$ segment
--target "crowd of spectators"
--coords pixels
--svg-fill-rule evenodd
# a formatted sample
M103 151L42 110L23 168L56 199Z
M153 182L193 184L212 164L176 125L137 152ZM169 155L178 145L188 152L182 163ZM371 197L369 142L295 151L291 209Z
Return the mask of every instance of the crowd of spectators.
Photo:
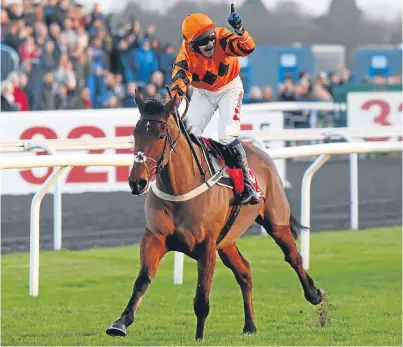
M1 110L9 111L104 108L135 107L134 92L136 88L146 97L164 97L166 92L163 86L170 83L172 64L176 56L176 47L171 44L163 45L155 35L156 29L155 25L149 25L143 32L140 21L133 18L128 25L122 25L112 28L111 16L103 13L99 4L95 5L91 12L87 13L83 6L73 0L1 0L1 42L15 50L21 59L19 71L11 73L3 83L1 97ZM253 103L279 101L333 101L333 87L349 82L351 77L348 68L340 72L321 73L313 79L308 73L301 73L297 82L287 78L275 91L270 87L252 86L245 98L244 103ZM363 80L364 83L384 84L401 84L401 75L388 79L377 77L371 81Z
M333 72L326 73L322 72L313 79L308 73L304 72L300 73L298 81L294 82L291 78L287 78L278 87L277 93L274 93L272 88L269 86L262 87L258 86L252 86L246 102L251 104L253 103L283 101L333 101L334 91L334 87L343 85L352 81L351 73L349 69L345 68L339 73ZM361 83L377 85L402 85L402 77L399 75L389 77L377 76L372 79L366 78L361 78Z
M135 106L134 91L137 87L145 97L165 96L164 84L169 84L172 65L177 53L175 46L170 44L162 45L154 35L156 27L152 24L142 31L139 20L132 20L130 24L113 29L111 25L111 16L102 13L100 5L96 4L91 12L87 13L81 5L71 0L1 0L1 42L15 50L19 54L20 62L19 71L11 74L3 84L1 99L1 108L5 111L22 110L40 110L131 107Z
M345 67L340 73L334 72L326 73L322 72L313 79L307 72L300 73L298 81L294 82L292 78L286 78L284 82L278 85L277 93L274 93L270 86L261 87L257 86L252 86L249 94L244 102L249 104L265 102L285 101L292 102L302 102L306 101L315 102L334 102L334 88L352 82L351 71ZM335 112L323 111L318 112L314 111L295 111L293 112L285 112L286 126L294 128L299 125L313 127L325 127L334 125ZM372 79L365 78L361 79L361 83L377 85L402 85L402 79L401 74L387 78L378 75Z

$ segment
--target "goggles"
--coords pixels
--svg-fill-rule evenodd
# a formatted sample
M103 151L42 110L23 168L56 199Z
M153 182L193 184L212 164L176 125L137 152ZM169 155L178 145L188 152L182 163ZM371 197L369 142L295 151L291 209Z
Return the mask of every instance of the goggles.
M217 35L213 34L209 36L199 40L193 41L192 45L193 44L196 46L205 46L209 44L209 42L212 42L216 40L216 36Z

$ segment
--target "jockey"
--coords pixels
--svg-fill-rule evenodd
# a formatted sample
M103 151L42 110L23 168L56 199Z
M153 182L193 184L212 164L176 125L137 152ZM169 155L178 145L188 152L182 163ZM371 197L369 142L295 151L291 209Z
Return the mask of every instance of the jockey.
M172 96L176 95L179 104L186 93L188 85L193 85L194 89L188 111L188 118L186 122L188 130L196 135L201 136L215 111L219 109L219 127L218 131L219 141L227 146L234 157L237 167L242 169L244 180L244 190L240 197L240 204L259 204L259 198L251 182L245 150L238 138L240 131L240 110L243 94L243 84L239 75L240 67L238 57L247 56L254 51L255 45L253 38L243 27L241 16L234 11L234 7L232 3L228 23L234 28L235 34L223 27L217 27L207 15L199 13L190 14L184 20L182 26L183 42L173 65L172 78L173 82L171 86Z

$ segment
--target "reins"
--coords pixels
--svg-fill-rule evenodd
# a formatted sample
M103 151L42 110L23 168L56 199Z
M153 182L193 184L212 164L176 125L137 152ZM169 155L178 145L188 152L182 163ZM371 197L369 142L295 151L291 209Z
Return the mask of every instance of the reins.
M206 176L203 170L202 166L194 148L193 143L186 128L183 123L182 119L179 115L176 105L174 105L175 115L180 130L184 135L187 141L197 165L204 182L206 182ZM185 98L186 102L186 108L183 114L183 116L185 116L188 110L189 105L189 101ZM167 90L169 96L172 100L172 94L170 89L168 85L164 86Z

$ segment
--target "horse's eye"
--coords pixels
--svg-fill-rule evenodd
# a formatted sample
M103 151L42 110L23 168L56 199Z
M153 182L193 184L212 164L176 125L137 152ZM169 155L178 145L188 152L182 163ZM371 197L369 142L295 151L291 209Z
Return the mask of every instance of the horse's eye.
M159 137L160 140L164 139L166 135L164 134L160 134Z

